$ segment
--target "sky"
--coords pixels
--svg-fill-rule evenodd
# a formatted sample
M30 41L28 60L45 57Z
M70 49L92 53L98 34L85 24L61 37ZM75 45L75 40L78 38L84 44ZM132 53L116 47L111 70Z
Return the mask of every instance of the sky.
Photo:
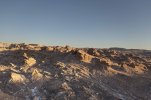
M62 46L69 45L75 47L91 47L100 48L119 47L124 48L151 49L151 0L0 0L0 42L26 43L35 43L47 45L58 45Z

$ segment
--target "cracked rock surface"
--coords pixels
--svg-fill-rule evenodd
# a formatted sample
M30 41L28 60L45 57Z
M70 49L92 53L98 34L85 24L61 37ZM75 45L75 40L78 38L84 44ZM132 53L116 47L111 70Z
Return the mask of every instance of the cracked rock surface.
M35 44L18 44L0 43L0 100L151 100L151 51L147 50L130 49L116 48L103 49L93 48L75 48L68 46L63 47L59 46L46 46Z

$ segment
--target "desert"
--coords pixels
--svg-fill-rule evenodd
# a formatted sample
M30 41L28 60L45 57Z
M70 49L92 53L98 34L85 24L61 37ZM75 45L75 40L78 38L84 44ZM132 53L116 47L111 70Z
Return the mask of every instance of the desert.
M150 92L151 94L151 51L149 50L132 49L116 48L106 48L102 49L96 48L76 48L68 46L47 46L35 44L27 44L23 43L19 44L11 43L2 43L1 41L0 46L0 100L151 100Z

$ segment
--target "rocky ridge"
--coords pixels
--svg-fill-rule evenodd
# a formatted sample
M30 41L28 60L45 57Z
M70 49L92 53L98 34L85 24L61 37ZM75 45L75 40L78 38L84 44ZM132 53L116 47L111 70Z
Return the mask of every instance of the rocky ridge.
M107 49L89 48L73 48L69 46L62 47L60 46L46 46L35 44L16 44L0 43L0 100L7 100L11 99L18 100L150 100L151 98L150 93L151 95L151 71L151 51L147 50L127 49L111 48Z

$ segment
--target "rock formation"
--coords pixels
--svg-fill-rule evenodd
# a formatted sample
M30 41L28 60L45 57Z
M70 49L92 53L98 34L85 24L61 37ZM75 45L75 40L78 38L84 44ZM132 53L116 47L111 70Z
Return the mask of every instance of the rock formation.
M4 43L0 43L0 100L18 100L151 100L151 88L151 79L151 51L147 50L128 49L112 48L107 49L89 48L73 48L69 46L62 47L60 46L46 46L35 44L23 44L25 43L18 44Z

